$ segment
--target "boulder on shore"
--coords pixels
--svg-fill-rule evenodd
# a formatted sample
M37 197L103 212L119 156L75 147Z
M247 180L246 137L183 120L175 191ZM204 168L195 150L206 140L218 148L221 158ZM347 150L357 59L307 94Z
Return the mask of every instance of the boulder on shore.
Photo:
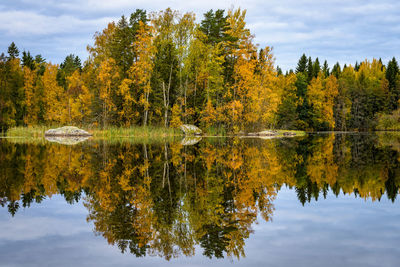
M181 131L186 135L202 135L202 130L196 126L194 125L186 124L184 124L180 126Z
M248 136L275 136L279 134L275 131L267 130L264 131L251 133L247 133L247 137Z
M260 136L274 136L278 135L278 132L271 130L264 130L266 131L262 131L257 134Z
M54 129L50 129L45 132L45 136L62 136L66 137L71 136L78 136L80 137L91 136L93 135L86 131L73 126L65 126L63 127Z

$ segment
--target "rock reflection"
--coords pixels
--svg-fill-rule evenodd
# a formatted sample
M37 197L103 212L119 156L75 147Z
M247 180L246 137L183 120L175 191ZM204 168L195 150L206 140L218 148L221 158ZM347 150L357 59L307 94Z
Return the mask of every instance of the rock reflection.
M50 142L57 143L65 145L75 145L85 141L89 139L89 137L85 136L72 136L68 137L60 136L46 136L45 139Z
M4 140L0 142L0 205L7 208L13 216L20 207L27 207L34 202L39 203L46 197L56 194L62 194L68 203L72 204L82 199L88 211L87 220L94 223L94 230L111 244L118 246L122 252L128 252L138 256L155 255L169 259L181 255L192 256L195 252L195 246L200 245L206 257L244 257L245 241L253 231L252 226L258 217L268 221L273 217L273 202L282 185L294 188L302 205L326 196L329 190L338 196L340 192L379 201L384 194L394 202L399 191L400 180L399 175L398 150L384 145L376 136L330 135L304 138L267 140L253 139L206 139L192 146L186 146L181 143L143 144L90 142L75 146L56 146L49 143L41 144L12 144Z

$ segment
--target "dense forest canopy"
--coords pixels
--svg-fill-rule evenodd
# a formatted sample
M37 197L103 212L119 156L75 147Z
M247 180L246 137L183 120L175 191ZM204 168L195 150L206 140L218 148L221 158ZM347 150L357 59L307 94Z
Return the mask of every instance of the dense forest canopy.
M86 47L90 55L83 63L79 57L71 54L59 65L48 62L40 55L33 57L29 51L20 52L15 44L11 43L6 54L0 54L0 126L2 130L15 126L76 124L94 127L148 125L175 127L183 123L196 124L207 130L221 128L225 132L254 131L269 128L279 128L309 130L366 130L376 128L379 122L383 128L390 128L399 118L400 73L395 57L385 65L378 59L342 66L338 63L330 68L327 63L302 55L295 69L283 73L280 68L275 66L271 47L260 47L254 43L254 36L246 26L246 10L238 9L208 11L200 22L196 22L195 13L183 13L169 9L148 14L145 10L138 9L128 17L122 16L118 22L110 22L106 28L94 35L94 45Z

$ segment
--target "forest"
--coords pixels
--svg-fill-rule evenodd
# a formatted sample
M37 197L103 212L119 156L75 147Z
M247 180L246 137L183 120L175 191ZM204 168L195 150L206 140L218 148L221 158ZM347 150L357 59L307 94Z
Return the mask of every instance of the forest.
M194 12L183 13L169 8L159 12L148 13L144 10L138 9L127 17L123 16L116 22L110 22L104 30L94 33L94 44L86 46L89 56L83 63L77 55L69 54L61 64L48 63L41 55L34 56L28 51L20 51L13 41L8 48L7 54L2 53L0 57L0 128L2 132L14 126L57 125L70 124L97 128L143 126L176 127L184 123L195 124L207 131L235 133L267 129L294 129L312 131L336 130L341 131L360 131L380 129L396 129L399 119L400 76L398 63L394 57L386 65L379 59L366 60L347 65L336 64L330 68L327 62L302 55L294 69L283 72L279 66L275 66L275 60L271 46L259 47L254 40L254 35L246 26L246 9L209 10L198 24Z

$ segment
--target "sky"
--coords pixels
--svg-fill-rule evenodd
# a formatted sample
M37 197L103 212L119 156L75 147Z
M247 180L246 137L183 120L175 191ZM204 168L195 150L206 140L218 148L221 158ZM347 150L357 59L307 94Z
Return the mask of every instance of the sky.
M211 260L201 254L203 249L197 247L196 254L192 257L176 257L167 262L164 258L150 256L138 258L129 253L122 254L117 246L110 245L101 235L96 235L93 231L93 223L85 221L88 213L82 202L72 205L68 204L61 195L55 195L39 204L34 203L28 208L20 208L14 217L9 214L6 207L0 207L0 261L3 266L110 266L163 266L172 266L181 267L188 266L231 267L285 266L306 266L313 267L358 266L363 267L382 266L391 267L397 266L400 258L400 231L398 202L393 203L384 196L380 202L355 198L351 195L337 197L329 192L327 199L312 200L303 207L297 198L296 191L282 188L273 204L275 209L272 216L272 221L267 222L260 217L253 227L254 232L245 240L245 256L239 260L227 258Z
M171 0L167 1L155 0L40 0L0 0L0 52L5 52L13 40L21 51L30 51L32 55L41 54L46 60L60 64L66 56L72 53L81 57L83 62L87 57L86 46L93 44L93 36L96 31L102 31L110 21L116 21L123 15L128 16L138 8L149 12L162 10L169 7L182 13L190 11L194 12L198 21L202 19L204 13L211 9L220 9L241 8L247 10L247 26L255 36L255 40L261 47L272 46L277 64L285 70L295 67L300 56L304 53L308 56L317 57L322 61L326 59L331 66L338 61L342 64L350 64L367 59L382 58L384 64L394 56L400 59L400 0L326 0L322 1L300 0L248 0L244 1L210 0L195 1L183 0Z

